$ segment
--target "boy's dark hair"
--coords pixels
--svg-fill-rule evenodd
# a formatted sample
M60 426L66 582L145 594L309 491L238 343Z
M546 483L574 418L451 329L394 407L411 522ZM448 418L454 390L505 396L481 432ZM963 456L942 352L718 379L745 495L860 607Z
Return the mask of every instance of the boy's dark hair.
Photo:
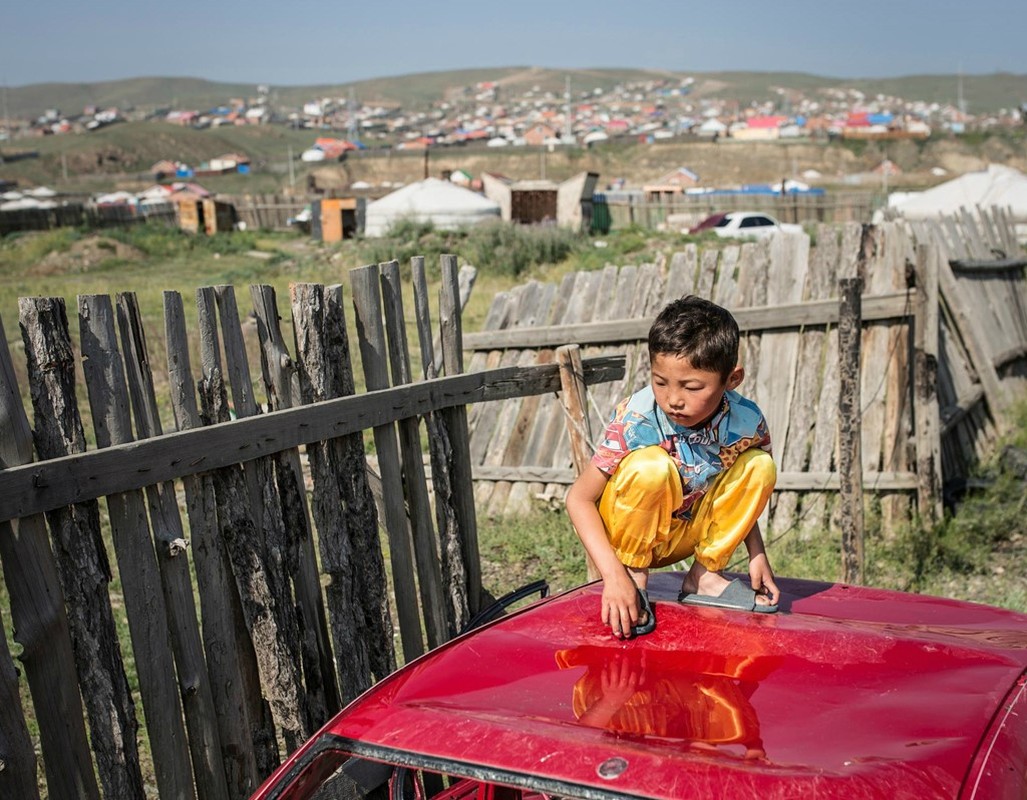
M669 354L687 358L695 369L717 372L725 381L738 363L739 329L734 317L725 309L705 299L692 295L673 300L659 314L649 331L648 344L650 361L658 354Z

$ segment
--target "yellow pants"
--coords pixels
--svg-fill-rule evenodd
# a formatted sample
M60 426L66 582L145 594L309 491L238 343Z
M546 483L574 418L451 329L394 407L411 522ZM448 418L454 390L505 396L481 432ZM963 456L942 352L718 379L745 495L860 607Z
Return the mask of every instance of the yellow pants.
M677 520L672 514L684 502L681 477L670 455L657 445L628 453L609 480L598 505L612 546L619 559L629 568L658 567L678 562L692 555L706 569L719 572L725 568L735 549L747 536L768 502L776 480L776 467L769 453L755 448L743 452L729 469L717 476L708 491L692 508L692 521Z

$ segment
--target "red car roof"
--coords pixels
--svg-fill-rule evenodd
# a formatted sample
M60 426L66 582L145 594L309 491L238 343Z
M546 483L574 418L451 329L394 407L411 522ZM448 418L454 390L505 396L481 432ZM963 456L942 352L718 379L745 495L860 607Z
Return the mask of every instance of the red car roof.
M683 606L675 602L681 574L656 573L649 584L659 623L655 633L630 641L615 641L599 620L601 586L595 583L541 602L439 648L379 683L337 716L322 732L356 754L422 766L504 782L512 776L531 777L513 782L544 789L581 787L581 796L635 796L651 798L722 797L913 798L956 797L1000 707L1027 668L1027 615L946 599L840 585L779 579L784 595L780 613L769 615ZM1019 750L1008 757L1023 759L1027 745L1020 736Z

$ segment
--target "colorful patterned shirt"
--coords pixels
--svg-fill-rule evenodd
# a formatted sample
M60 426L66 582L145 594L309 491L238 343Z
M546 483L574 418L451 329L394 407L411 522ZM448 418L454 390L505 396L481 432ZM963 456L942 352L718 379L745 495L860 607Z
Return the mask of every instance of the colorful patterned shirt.
M765 418L756 404L734 391L726 391L720 408L703 427L690 428L673 423L656 403L653 388L649 385L627 398L617 406L591 462L608 477L613 475L622 460L629 452L653 445L661 446L671 455L681 476L684 500L674 517L690 521L692 507L706 493L715 477L734 463L740 453L755 447L771 453L771 439Z

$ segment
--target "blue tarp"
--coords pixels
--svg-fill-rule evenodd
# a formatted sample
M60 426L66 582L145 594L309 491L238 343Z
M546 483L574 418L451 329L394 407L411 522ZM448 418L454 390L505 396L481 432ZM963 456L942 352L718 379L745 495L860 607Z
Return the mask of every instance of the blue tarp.
M738 189L714 189L706 193L716 195L781 195L780 191L773 188L767 184L758 184L754 185L746 185ZM788 195L797 195L820 196L825 194L825 190L821 188L800 189L796 188L788 188L784 193Z

